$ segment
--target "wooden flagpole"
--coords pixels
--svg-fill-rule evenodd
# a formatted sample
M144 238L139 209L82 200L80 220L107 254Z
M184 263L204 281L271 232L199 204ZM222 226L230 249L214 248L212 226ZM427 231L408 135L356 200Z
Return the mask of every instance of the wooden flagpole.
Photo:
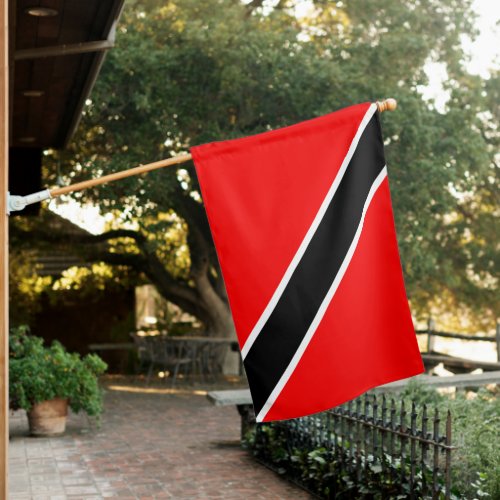
M82 190L90 187L118 180L124 178L137 175L154 170L187 162L192 159L191 154L183 154L167 159L139 166L114 173L97 178L50 190L51 197L55 197L60 195Z
M55 197L72 192L79 191L87 188L143 173L162 168L180 164L190 161L192 158L191 154L183 154L171 158L143 165L122 171L103 176L99 178L84 181L70 185L49 190L51 197ZM392 111L397 108L397 100L390 98L383 101L376 101L379 112Z

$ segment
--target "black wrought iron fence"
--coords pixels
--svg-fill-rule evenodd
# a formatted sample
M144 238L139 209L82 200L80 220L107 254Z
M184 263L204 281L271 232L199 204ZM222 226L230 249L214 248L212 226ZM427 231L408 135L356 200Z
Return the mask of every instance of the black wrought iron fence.
M450 498L451 478L451 416L449 411L443 420L437 409L430 415L426 405L418 407L413 402L410 408L406 408L404 402L370 394L323 413L293 420L257 426L253 446L255 455L267 465L287 474L320 496L350 498L379 493L385 498Z

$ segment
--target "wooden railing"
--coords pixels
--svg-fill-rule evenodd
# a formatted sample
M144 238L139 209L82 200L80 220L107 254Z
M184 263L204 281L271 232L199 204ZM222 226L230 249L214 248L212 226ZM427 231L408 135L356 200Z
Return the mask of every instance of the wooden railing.
M416 334L424 334L428 336L427 341L427 352L434 352L434 341L436 337L450 338L471 341L483 341L496 343L497 359L500 363L500 323L497 323L495 336L470 335L458 333L438 331L435 328L435 323L431 317L428 322L428 327L425 329L417 329Z

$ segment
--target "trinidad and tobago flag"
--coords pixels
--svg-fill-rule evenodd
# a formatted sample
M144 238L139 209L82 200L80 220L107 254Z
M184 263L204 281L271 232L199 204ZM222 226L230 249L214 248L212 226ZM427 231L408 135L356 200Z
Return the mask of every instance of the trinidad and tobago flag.
M245 138L197 146L191 149L197 172L230 303L258 422L293 418L324 410L352 399L375 386L421 373L423 368L405 292L393 218L378 110L375 104L365 103L288 127Z

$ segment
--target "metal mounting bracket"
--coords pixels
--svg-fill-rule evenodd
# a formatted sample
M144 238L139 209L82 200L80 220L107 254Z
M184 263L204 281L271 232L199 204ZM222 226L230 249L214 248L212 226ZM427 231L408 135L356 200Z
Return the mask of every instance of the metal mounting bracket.
M15 211L19 211L23 209L28 205L43 201L44 200L52 198L50 190L46 189L29 195L23 196L15 195L11 195L9 191L7 194L7 214L10 215L10 213Z

